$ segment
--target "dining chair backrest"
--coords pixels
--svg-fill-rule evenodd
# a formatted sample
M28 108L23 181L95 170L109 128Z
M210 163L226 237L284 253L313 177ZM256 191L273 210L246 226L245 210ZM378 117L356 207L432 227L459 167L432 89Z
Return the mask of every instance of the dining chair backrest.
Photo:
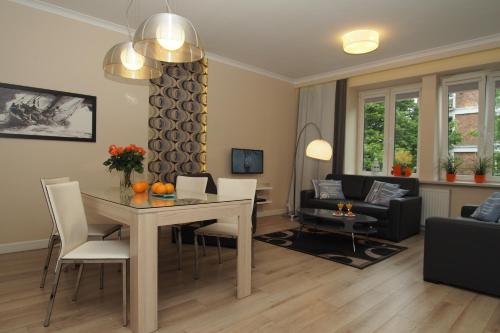
M176 180L176 190L180 192L191 192L197 194L204 194L206 190L208 179L207 177L194 177L182 176L178 176Z
M50 202L46 186L55 184L66 183L70 181L70 177L61 177L59 178L44 178L40 179L40 180L47 205L50 215L52 223L52 235L56 234L57 232L57 228L52 209L50 205Z
M251 219L253 209L256 190L257 183L257 179L241 179L219 178L217 184L218 191L218 195L224 197L233 197L240 198L251 199L251 204L250 209L248 213L248 218ZM236 218L222 218L217 220L220 223L236 223L238 222Z
M88 228L81 194L78 181L50 185L46 185L49 198L49 202L51 206L61 241L61 245L60 258L87 241L88 235Z

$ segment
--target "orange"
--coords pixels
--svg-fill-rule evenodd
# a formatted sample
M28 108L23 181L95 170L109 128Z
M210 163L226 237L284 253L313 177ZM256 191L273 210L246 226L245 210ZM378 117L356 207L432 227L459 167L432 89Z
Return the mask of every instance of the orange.
M155 199L151 201L151 205L154 207L167 207L174 206L175 202L174 200L165 200Z
M134 195L131 199L131 201L133 204L140 205L148 200L148 194L143 192L144 193L138 193L134 194Z
M164 185L166 192L164 193L170 194L174 192L175 190L174 185L170 183L168 183L164 184Z
M148 183L144 181L138 181L140 182L135 182L132 186L132 188L135 193L141 193L145 192L148 188Z
M160 183L155 183L152 187L152 189L153 193L158 194L163 194L167 193L167 189L165 185L165 184L158 182Z

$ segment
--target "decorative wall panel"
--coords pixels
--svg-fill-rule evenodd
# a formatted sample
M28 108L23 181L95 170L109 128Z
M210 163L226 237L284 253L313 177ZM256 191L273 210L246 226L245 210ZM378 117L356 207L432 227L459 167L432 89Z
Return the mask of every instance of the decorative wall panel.
M178 174L186 174L206 171L206 150L207 96L208 68L207 59L196 62L181 64L162 63L163 75L159 78L150 81L149 118L148 163L149 177L151 182L159 181L172 182Z

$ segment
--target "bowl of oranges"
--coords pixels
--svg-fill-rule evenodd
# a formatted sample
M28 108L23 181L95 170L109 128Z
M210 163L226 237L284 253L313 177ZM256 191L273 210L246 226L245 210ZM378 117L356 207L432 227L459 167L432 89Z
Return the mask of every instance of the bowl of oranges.
M151 191L153 196L158 197L170 199L175 198L175 188L173 184L171 183L155 182L151 187Z

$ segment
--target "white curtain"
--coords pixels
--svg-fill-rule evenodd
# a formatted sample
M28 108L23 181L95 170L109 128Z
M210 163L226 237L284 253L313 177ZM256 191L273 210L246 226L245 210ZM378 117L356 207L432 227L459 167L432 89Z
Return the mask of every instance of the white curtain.
M299 101L299 105L296 140L298 139L299 134L305 125L311 122L315 124L319 127L323 139L329 142L333 146L334 117L336 81L324 84L300 88ZM309 125L304 132L297 146L296 171L296 183L294 188L294 179L292 174L292 180L290 185L288 205L289 212L293 211L294 192L295 190L295 207L297 211L300 207L300 191L306 189L312 189L312 179L323 179L332 169L332 160L328 161L319 161L305 156L305 150L308 143L320 137L314 126Z

